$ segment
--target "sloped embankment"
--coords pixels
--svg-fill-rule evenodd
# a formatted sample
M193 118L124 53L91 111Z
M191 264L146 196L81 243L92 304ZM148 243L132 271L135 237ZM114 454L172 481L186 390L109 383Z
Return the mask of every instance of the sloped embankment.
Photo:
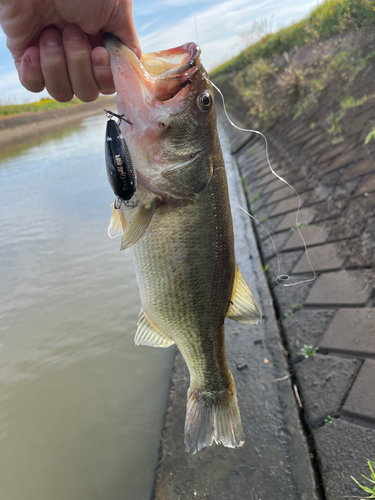
M375 38L373 29L364 27L354 32L346 32L330 39L295 48L271 61L259 59L243 69L212 78L223 91L234 119L251 127L266 131L273 168L298 190L301 196L302 207L299 218L317 279L289 288L276 285L274 279L278 273L277 261L270 239L262 229L255 225L259 245L279 316L279 324L288 354L293 382L298 389L302 401L301 414L311 445L312 458L323 481L324 494L328 500L361 495L361 491L350 477L368 473L365 457L375 459L375 342L374 329L375 309L374 294L375 272L375 79ZM272 175L266 162L264 144L256 137L233 138L233 149L239 165L251 212L272 234L280 254L282 274L290 274L294 281L311 277L302 242L295 229L298 202L292 190Z

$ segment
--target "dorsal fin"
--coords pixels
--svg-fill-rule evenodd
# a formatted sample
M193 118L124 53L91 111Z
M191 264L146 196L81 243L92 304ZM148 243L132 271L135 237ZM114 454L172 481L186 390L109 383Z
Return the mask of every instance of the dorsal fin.
M134 339L136 345L145 345L149 346L165 348L170 346L175 343L170 339L163 333L159 329L147 316L143 309L141 309L138 322L138 328Z
M236 321L251 324L256 324L260 322L262 315L260 310L250 290L236 264L235 275L230 305L227 313L227 317Z
M136 214L128 225L122 237L121 250L128 248L137 242L142 237L150 223L155 211L157 204L157 200L155 197L150 203L143 205L142 204Z

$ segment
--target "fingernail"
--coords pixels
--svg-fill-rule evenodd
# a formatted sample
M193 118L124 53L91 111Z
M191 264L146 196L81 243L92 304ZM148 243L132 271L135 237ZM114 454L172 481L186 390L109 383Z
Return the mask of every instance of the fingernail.
M94 58L94 64L97 68L104 69L108 67L109 67L109 59L100 55Z
M39 64L40 62L40 56L39 52L33 52L27 56L27 60L26 62L33 64Z
M45 45L51 47L56 47L61 45L61 41L59 37L53 36L45 36L43 39L44 46Z
M67 40L74 41L79 41L84 39L84 34L81 29L77 28L78 27L69 26L64 32L64 34Z

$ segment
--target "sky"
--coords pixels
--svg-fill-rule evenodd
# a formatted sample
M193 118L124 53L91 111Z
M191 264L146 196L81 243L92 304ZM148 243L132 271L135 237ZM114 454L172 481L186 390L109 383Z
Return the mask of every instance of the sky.
M133 0L134 17L143 52L149 52L166 49L178 46L190 41L198 42L202 50L202 62L209 71L239 53L246 45L243 34L250 30L254 21L266 23L271 31L275 31L281 27L289 25L305 16L323 0L189 0L191 7L187 4L186 0ZM19 82L12 57L6 47L6 38L0 27L0 103L35 101L48 95L46 91L36 94L26 91ZM197 22L197 35L193 16L192 8Z

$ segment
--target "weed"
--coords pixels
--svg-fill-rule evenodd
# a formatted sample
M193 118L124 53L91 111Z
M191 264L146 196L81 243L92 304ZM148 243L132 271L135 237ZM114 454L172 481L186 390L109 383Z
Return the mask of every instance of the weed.
M344 141L344 137L343 136L339 136L337 137L332 139L332 141L331 141L333 145L339 144L340 143Z
M288 311L284 313L284 317L286 318L290 317L297 311L303 308L304 304L304 300L303 302L302 300L300 304L296 304L292 306L292 308Z
M264 265L263 269L265 273L267 273L269 269L269 267L266 263L266 265Z
M258 195L252 195L250 199L250 204L252 204L256 202L260 197L260 194L256 194Z
M310 128L313 129L316 127L316 123L314 122L313 121L310 125Z
M369 487L362 485L352 476L351 477L356 484L365 492L370 494L371 495L364 498L369 499L375 499L375 472L374 470L375 466L375 462L372 461L368 459L367 460L371 475L371 479L362 474L362 477L367 481L369 482L371 486Z
M327 425L335 421L337 419L329 415L325 418L324 423L324 425Z
M365 139L365 145L369 144L372 140L375 140L375 127L373 127L370 133L369 133Z
M261 223L264 223L268 221L268 216L263 216L260 220Z
M297 224L295 226L291 227L291 231L294 232L298 229L309 226L309 223L308 222L305 222Z
M368 100L368 96L363 96L363 97L359 99L355 99L353 96L349 95L340 101L340 105L342 109L350 109L358 106L364 103Z
M341 113L337 114L333 112L329 114L328 119L327 117L328 125L329 125L326 129L329 134L334 135L338 135L342 132L342 128L340 124L341 119L345 116L346 112L347 111L342 111Z
M305 345L301 348L300 352L306 359L315 356L319 348L312 345Z
M288 51L295 47L302 47L308 43L334 36L347 30L356 30L362 26L375 24L375 13L372 0L328 0L319 6L306 18L274 33L268 33L259 41L247 48L238 55L217 68L210 74L213 78L221 74L239 71L260 58L268 59ZM367 61L375 55L369 54Z
M34 102L30 103L20 104L0 104L0 116L9 116L16 115L24 113L33 112L40 112L45 111L51 109L56 109L64 107L68 107L73 105L82 104L77 98L73 98L71 101L64 103L60 103L52 99L44 98L39 101Z

